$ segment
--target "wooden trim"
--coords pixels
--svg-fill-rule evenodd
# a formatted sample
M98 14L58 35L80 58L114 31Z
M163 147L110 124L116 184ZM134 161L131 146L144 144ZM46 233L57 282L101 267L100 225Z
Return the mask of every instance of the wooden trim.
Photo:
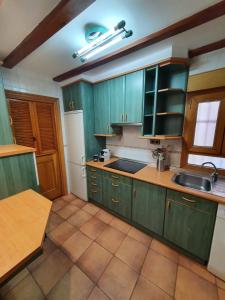
M99 137L114 137L119 135L113 134L94 134L94 136Z
M45 42L52 36L66 25L73 19L79 15L83 11L93 3L96 1L94 0L62 0L32 31L3 61L3 66L8 68L12 68L27 56L35 50Z
M225 47L225 39L224 39L217 41L203 46L201 47L189 50L189 54L188 52L189 58L193 58L193 57L197 56L210 52L220 49Z
M220 2L194 14L162 29L134 42L127 46L102 57L86 63L80 66L70 70L53 78L53 80L59 82L80 74L88 71L92 69L134 52L141 49L154 44L188 30L208 22L225 14L225 1L220 1Z
M54 110L55 126L57 127L55 128L57 143L57 148L59 156L59 163L60 171L62 182L62 192L64 195L68 192L67 188L67 184L65 162L64 149L62 133L61 118L59 104L59 99L52 97L44 96L33 94L19 92L7 90L5 92L7 100L8 99L13 99L26 101L35 102L40 102L49 103L53 104ZM34 128L34 130L36 133L39 131ZM38 156L38 152L37 150L37 154Z
M78 82L83 81L84 81L91 84L96 84L104 81L109 80L122 76L127 75L134 72L148 68L157 66L162 64L162 66L172 64L181 64L187 66L191 65L190 64L190 62L188 58L172 57L162 60L159 61L153 64L147 64L143 66L132 69L128 71L117 74L112 76L106 77L103 79L91 82L83 80L77 80L63 86L61 87L66 87Z

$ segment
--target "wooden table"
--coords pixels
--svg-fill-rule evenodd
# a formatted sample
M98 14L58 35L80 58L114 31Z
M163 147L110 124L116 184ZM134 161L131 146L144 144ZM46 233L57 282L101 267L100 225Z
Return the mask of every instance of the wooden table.
M37 253L41 250L46 226L51 208L52 202L46 198L31 190L27 190L7 198L0 200L0 284L3 282L27 262Z

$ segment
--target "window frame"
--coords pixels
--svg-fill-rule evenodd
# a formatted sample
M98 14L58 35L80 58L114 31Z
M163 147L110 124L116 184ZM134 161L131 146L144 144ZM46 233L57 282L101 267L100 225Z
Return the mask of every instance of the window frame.
M221 157L225 157L225 87L220 88L191 92L187 94L186 102L184 123L183 134L183 140L181 160L181 167L199 170L201 167L199 166L188 164L188 155L191 154L213 156ZM216 127L213 147L193 146L194 139L197 114L198 104L202 102L206 102L209 101L216 101L220 100L221 102L218 115L218 119ZM225 170L221 169L221 173L225 174Z

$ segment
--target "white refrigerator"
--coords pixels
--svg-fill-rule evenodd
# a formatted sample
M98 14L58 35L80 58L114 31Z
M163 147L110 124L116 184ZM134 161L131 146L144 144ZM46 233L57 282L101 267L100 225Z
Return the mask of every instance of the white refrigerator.
M70 192L82 199L87 201L87 186L86 182L85 151L84 126L83 117L83 110L78 110L76 111L66 112L64 117L65 119L65 127L67 142L67 164L69 176L70 184Z

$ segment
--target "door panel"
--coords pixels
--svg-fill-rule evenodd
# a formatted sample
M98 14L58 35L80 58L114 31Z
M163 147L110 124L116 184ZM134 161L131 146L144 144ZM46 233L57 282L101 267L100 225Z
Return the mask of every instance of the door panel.
M126 74L125 95L125 123L138 123L142 122L143 101L144 85L144 71L142 70L140 71L134 72L127 75Z
M40 190L42 194L48 198L53 199L61 195L60 171L59 169L57 153L56 152L52 154L50 154L37 156L37 166L39 178L40 186Z
M123 123L125 122L124 118L125 94L125 76L123 76L116 78L109 81L110 104L110 109L111 123Z
M133 183L133 200L132 219L133 221L154 232L160 235L164 234L163 233L163 227L165 208L166 189L162 187L155 185L145 183L140 181L134 180Z

